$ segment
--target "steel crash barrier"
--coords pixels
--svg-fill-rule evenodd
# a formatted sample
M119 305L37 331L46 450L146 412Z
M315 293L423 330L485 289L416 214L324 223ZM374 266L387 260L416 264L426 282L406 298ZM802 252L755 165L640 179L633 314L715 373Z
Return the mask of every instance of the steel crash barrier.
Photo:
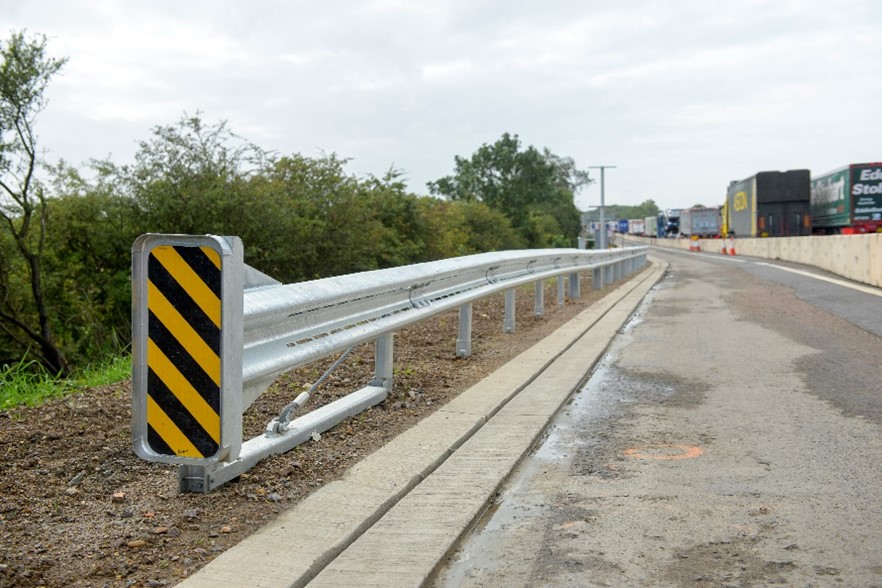
M503 330L515 332L515 288L535 283L535 313L544 313L544 281L557 278L557 304L580 295L579 271L591 270L595 289L643 268L648 247L593 251L576 249L525 250L490 253L284 285L244 263L243 246L238 237L147 234L137 238L132 249L133 331L133 442L136 455L146 460L177 465L180 492L207 492L241 475L265 457L287 451L385 399L392 388L393 333L446 310L459 309L459 326L455 352L459 357L471 355L472 301L501 291L505 297ZM339 353L335 366L357 345L375 341L375 372L366 386L322 407L295 417L307 402L312 390L300 393L269 422L262 434L243 442L243 413L282 373Z

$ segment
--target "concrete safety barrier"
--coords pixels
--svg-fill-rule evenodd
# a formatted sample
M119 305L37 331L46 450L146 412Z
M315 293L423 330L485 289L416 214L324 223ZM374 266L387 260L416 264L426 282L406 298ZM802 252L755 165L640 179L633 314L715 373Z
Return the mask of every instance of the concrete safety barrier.
M816 267L851 280L876 287L882 287L882 233L858 235L842 235L772 238L736 238L734 243L738 255L785 261ZM628 236L628 242L690 251L690 239L664 239ZM700 239L700 252L723 254L727 239Z

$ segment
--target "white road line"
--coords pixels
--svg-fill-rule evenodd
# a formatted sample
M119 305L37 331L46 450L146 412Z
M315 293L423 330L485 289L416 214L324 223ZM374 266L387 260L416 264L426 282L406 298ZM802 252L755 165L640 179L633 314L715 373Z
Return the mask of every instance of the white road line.
M702 255L716 259L729 262L740 263L747 263L747 261L742 259L720 255L710 253L702 254Z
M882 290L875 288L860 285L803 271L763 262L753 262L757 265L770 267L782 270L827 282L869 294L882 297Z
M649 246L659 251L668 252L689 256L694 256L737 263L748 263L748 260L740 259L736 257L725 255L719 253L705 252L701 251L697 252L683 250L676 248L672 248L657 246Z

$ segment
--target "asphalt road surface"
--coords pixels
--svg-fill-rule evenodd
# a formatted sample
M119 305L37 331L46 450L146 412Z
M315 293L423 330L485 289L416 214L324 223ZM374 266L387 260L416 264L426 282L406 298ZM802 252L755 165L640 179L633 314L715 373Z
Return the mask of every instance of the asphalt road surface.
M614 341L588 382L553 422L544 439L504 483L493 506L434 577L435 587L746 586L882 586L882 297L865 289L852 289L803 268L781 268L760 260L657 251L653 255L670 263L669 270Z

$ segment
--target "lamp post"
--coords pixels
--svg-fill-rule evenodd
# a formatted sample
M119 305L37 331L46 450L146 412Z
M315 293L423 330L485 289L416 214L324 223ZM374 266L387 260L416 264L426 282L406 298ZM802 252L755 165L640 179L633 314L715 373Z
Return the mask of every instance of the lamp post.
M608 247L607 240L607 230L604 211L605 204L604 183L604 173L606 168L614 169L617 166L589 166L589 169L600 169L601 179L601 189L600 212L599 216L601 228L600 249L605 249Z

